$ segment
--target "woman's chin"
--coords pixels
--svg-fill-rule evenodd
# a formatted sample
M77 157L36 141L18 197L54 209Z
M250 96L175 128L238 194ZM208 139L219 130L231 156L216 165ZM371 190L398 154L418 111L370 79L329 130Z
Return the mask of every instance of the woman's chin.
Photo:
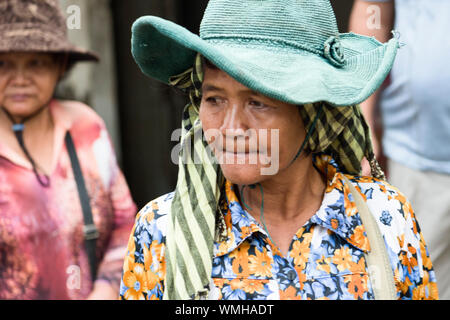
M8 100L4 103L3 107L12 115L15 117L25 118L33 114L38 110L40 106L34 100L30 99L26 99L22 101L12 101Z
M241 185L249 185L257 183L264 179L264 176L261 175L261 169L260 165L240 164L221 164L221 168L222 172L227 180L228 180L234 184Z

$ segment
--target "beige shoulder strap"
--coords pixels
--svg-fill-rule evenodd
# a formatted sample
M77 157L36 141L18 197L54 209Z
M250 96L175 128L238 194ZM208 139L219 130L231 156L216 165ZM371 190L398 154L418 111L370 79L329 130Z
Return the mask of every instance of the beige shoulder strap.
M350 190L355 202L362 221L367 234L371 249L366 255L366 259L373 290L376 300L396 300L397 298L396 289L394 281L394 276L388 254L386 248L385 243L376 221L363 198L350 181L344 175L344 179Z

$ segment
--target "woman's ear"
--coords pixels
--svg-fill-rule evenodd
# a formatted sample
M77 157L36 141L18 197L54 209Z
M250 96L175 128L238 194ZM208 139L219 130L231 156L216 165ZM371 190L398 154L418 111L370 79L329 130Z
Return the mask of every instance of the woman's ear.
M74 64L73 61L70 60L70 55L67 53L62 53L57 56L57 59L56 59L59 66L59 80L63 80L67 75L68 73L72 68Z

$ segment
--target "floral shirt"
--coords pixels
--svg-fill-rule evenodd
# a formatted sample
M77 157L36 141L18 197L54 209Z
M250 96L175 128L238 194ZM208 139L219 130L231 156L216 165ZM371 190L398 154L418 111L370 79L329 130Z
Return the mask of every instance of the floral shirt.
M226 207L224 213L227 230L227 240L215 243L212 274L213 285L209 298L220 299L362 299L375 299L364 254L371 249L356 206L333 159L327 155L316 156L315 165L327 178L327 186L321 207L294 235L288 253L284 256L271 241L263 227L249 214L245 211L239 202L232 183L226 182ZM438 299L438 294L435 276L424 239L410 204L399 190L383 181L372 178L346 175L365 199L371 212L375 217L384 239L394 274L398 299ZM165 265L164 252L167 223L173 192L150 202L138 214L129 242L127 255L125 260L120 295L121 299L162 299L164 288Z
M70 130L75 146L91 203L93 218L99 233L97 241L97 260L98 266L97 281L107 281L118 291L122 272L123 258L126 253L127 240L135 218L136 208L123 175L118 166L110 139L103 121L92 109L78 102L59 101L53 100L49 106L54 125L53 167L50 176L50 187L46 188L39 184L28 160L0 141L0 299L30 299L34 300L55 299L85 299L93 287L83 234L83 216L76 184L64 140L66 132Z

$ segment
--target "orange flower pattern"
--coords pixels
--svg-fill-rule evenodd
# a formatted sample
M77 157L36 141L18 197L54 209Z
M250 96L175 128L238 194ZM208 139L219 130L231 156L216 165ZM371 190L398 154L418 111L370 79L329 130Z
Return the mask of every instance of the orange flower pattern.
M370 245L353 199L343 181L343 175L339 172L335 161L327 155L318 155L315 159L316 166L328 179L328 185L320 208L294 236L288 253L284 256L270 240L264 228L240 205L232 184L227 182L225 188L224 214L227 239L215 243L212 273L213 285L210 298L230 300L245 299L333 300L340 299L374 299L372 285L364 254L370 250ZM368 177L347 176L364 197L384 237L395 278L398 299L438 299L438 293L434 271L424 239L410 205L400 191L383 181ZM128 256L124 264L124 271L120 294L121 299L163 299L165 267L164 248L167 221L173 192L151 202L138 214L133 232L130 237Z

